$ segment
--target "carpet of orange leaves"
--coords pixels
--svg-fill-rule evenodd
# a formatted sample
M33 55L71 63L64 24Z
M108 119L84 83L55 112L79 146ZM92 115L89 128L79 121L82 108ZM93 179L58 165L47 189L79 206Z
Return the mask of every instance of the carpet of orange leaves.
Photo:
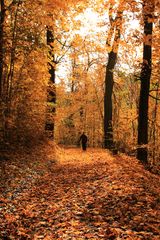
M111 240L118 239L138 240L142 239L151 240L159 240L159 228L160 218L159 203L160 197L159 192L160 182L159 176L148 172L136 159L121 155L113 156L105 150L99 149L89 149L85 152L78 148L60 148L51 143L46 146L40 146L31 150L18 152L0 163L1 169L1 174L0 187L1 191L0 200L0 240L15 239L31 239L36 240L40 239L49 240L78 240L89 239L94 240L107 239Z

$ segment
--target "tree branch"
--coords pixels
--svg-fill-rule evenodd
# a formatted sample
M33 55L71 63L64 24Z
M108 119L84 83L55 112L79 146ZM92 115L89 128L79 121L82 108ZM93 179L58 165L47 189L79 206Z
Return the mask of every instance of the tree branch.
M150 94L149 95L149 96L156 100L160 101L160 98L155 97Z

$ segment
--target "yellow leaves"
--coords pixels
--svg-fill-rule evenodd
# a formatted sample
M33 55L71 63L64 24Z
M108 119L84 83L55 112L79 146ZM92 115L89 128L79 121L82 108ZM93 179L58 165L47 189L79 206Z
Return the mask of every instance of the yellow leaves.
M68 32L70 31L70 26L66 23L62 25L62 27L63 31Z
M71 226L74 227L78 227L79 225L79 221L73 219L73 220L70 221Z
M119 45L119 39L113 43L113 45L112 49L114 53L118 53Z
M123 83L124 85L124 79L120 77L117 77L115 80L115 82L122 85Z
M68 154L66 150L64 151L65 152L61 151L57 153L57 157L60 159L60 163L65 164L75 164L75 163L77 160L78 157L79 164L86 165L84 164L89 164L93 162L92 154L90 153L83 153L81 149L78 150L78 152L76 148L75 150L70 150L72 151L72 155L68 149Z
M106 47L107 52L111 52L112 51L112 47L108 45Z
M83 40L83 39L79 34L75 34L74 41L72 43L73 48L74 47L78 47L82 44Z

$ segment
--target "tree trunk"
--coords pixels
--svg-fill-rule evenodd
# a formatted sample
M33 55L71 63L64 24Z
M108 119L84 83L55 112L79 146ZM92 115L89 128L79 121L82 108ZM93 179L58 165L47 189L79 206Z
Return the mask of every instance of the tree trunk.
M144 25L144 34L143 55L143 61L140 79L141 79L140 97L139 102L139 106L138 127L138 142L137 157L140 161L144 163L148 163L148 145L147 147L148 141L148 106L149 96L150 80L151 76L152 54L152 34L153 22L154 4L154 0L144 0L143 3Z
M54 38L53 34L51 30L47 29L47 45L49 45L51 49L50 48L49 55L49 59L53 59L48 63L49 68L50 78L50 80L48 84L47 99L47 113L45 127L46 132L48 137L53 139L54 137L54 129L55 125L54 120L56 108L55 109L56 100L56 96L55 79L55 70L54 53L51 51L53 50L51 44L52 43L54 42Z
M8 108L10 108L11 98L13 88L12 90L12 88L14 75L15 61L16 54L17 38L17 24L18 18L19 8L21 1L19 0L15 6L14 15L13 27L12 38L11 48L10 57L10 63L8 64L9 68L9 70L7 78L7 96L8 104Z
M5 9L4 0L1 0L0 5L1 6L0 13L0 96L2 96L2 92L3 76L3 63L4 59L2 58L4 58L3 53L4 49L2 48L4 48L3 44L3 40L4 26L5 13Z
M158 95L159 83L157 83L156 99L155 100L154 114L153 119L153 154L152 158L153 158L152 163L153 167L155 165L156 155L157 146L156 145L156 134L157 120L158 104Z
M111 25L108 35L108 38L106 42L107 46L110 50L108 56L108 63L106 69L105 83L104 104L104 147L115 152L114 145L113 137L112 116L112 104L113 84L114 84L113 77L113 72L116 64L120 38L121 34L122 26L123 12L125 4L124 1L120 2L117 11L115 19L113 18L112 13L112 3L109 10L110 23Z
M104 147L108 149L112 149L113 145L113 137L112 118L112 101L113 83L113 70L116 63L117 53L114 53L112 50L109 54L108 62L106 70L105 85L104 104Z

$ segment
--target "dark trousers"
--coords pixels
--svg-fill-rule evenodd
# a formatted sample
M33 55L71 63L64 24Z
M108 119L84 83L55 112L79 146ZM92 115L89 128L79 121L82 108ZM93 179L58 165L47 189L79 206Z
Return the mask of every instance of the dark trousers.
M87 145L86 143L82 143L82 148L85 152L86 151Z

